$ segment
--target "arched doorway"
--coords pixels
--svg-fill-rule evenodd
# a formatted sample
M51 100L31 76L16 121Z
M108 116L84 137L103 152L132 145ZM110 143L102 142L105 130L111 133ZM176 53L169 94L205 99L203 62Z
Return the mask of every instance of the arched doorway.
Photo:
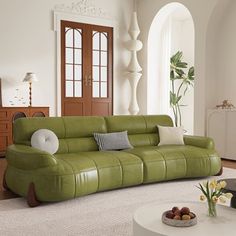
M148 42L148 74L147 87L148 91L147 100L147 114L169 114L174 120L174 111L170 105L170 92L172 89L172 83L170 79L170 58L179 51L182 52L182 61L187 62L188 64L188 68L183 69L187 77L189 67L194 66L194 25L192 16L188 9L182 4L174 2L164 6L157 14L153 20L149 31ZM179 110L178 112L181 112L182 124L189 134L193 134L194 120L194 91L193 87L189 86L188 91L184 94L186 86L181 86L179 95L182 95ZM181 81L175 81L176 88L178 91Z

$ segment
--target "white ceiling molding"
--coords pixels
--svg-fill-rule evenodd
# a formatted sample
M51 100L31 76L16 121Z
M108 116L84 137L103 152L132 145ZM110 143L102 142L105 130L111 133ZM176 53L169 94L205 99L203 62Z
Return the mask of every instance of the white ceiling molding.
M95 6L94 1L95 0L80 0L76 2L73 2L69 5L63 4L59 4L55 5L54 10L56 11L68 13L72 13L85 16L96 17L104 18L109 19L114 19L114 17L110 15L110 13L99 7Z

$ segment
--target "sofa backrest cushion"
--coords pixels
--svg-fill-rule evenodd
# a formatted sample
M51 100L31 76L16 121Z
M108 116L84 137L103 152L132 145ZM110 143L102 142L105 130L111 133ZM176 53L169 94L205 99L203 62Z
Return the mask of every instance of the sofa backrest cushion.
M57 136L59 140L59 148L57 153L63 153L85 151L94 151L99 149L92 134L97 133L118 132L127 130L130 143L134 146L157 145L159 141L157 125L168 126L173 126L171 118L165 115L148 115L146 116L119 116L101 117L95 116L65 117L25 118L17 119L14 123L13 129L14 141L15 144L21 144L30 145L30 142L32 134L39 129L48 129L53 131Z
M157 145L159 142L159 137L158 132L157 125L168 126L173 126L173 124L172 120L169 116L165 115L147 115L145 116L115 116L105 117L108 132L116 132L126 130L128 131L128 136L131 144L134 146Z
M106 125L104 118L95 116L91 117L57 117L35 118L27 118L17 119L14 123L13 129L14 139L14 144L21 144L30 145L31 135L36 131L43 128L51 130L56 134L59 140L59 148L57 153L62 153L84 151L91 151L98 150L97 145L93 137L93 132L105 133L107 132Z
M58 139L62 139L65 138L65 129L63 119L59 117L52 117L54 118L49 117L43 118L38 117L36 118L21 118L14 121L13 126L13 135L14 143L19 144L23 144L30 145L30 142L32 134L36 131L40 129L48 129L54 132L58 138Z

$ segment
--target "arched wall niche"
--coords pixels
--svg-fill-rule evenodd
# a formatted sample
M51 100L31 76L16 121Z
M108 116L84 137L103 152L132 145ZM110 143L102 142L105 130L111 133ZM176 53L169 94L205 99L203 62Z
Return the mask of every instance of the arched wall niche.
M195 59L194 57L195 72L194 101L194 134L199 135L205 135L206 127L206 93L208 92L206 86L206 60L208 60L206 46L207 48L207 37L208 23L213 12L215 8L221 0L211 0L207 1L203 0L178 0L178 2L186 6L192 15L195 27ZM144 43L143 48L138 55L140 64L143 69L143 74L142 78L139 83L138 90L138 101L140 108L140 114L147 114L147 98L148 90L147 86L148 66L148 40L149 30L152 22L154 18L160 9L167 4L174 2L170 0L151 0L145 1L141 0L137 0L137 5L138 19L141 32L140 36L140 40Z
M194 65L194 24L192 16L190 12L183 4L177 2L173 2L167 4L160 9L154 18L151 24L148 36L148 60L147 89L147 114L169 114L174 120L174 114L170 105L170 91L172 87L170 80L170 57L178 51L183 51L183 61L187 62L189 67ZM186 104L187 106L180 107L182 118L182 124L189 134L193 134L194 122L194 90L191 86L188 91L181 101L182 105ZM175 91L177 92L179 84L179 81L175 81ZM184 85L180 91L180 95L184 93L185 88ZM187 69L185 71L187 74Z

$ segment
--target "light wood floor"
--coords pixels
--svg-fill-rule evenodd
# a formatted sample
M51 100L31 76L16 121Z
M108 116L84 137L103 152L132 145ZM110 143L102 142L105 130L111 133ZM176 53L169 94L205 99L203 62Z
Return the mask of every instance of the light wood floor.
M7 164L5 158L0 158L0 200L6 199L15 198L18 196L14 194L9 191L5 190L2 185L4 172L6 168ZM222 160L222 165L225 167L232 168L236 169L236 161L224 160Z

